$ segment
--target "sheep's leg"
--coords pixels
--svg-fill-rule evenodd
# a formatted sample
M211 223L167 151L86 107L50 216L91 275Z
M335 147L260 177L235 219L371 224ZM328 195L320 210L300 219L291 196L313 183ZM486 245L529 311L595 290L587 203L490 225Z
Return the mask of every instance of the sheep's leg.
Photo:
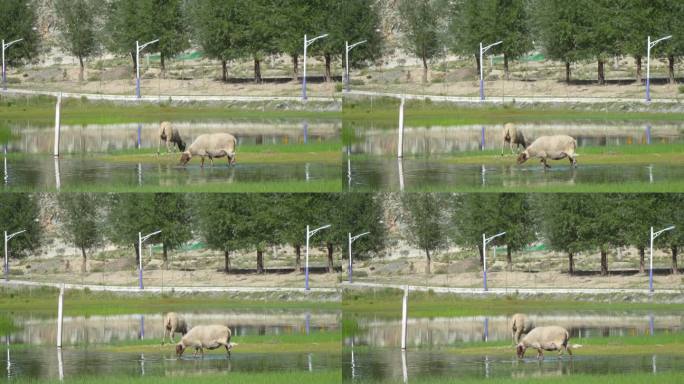
M213 161L213 157L211 156L209 156L210 162L211 167L212 167L214 166Z
M542 157L541 161L542 165L543 163L544 169L551 168L550 165L548 165L546 157Z
M174 335L176 331L175 327L172 327L169 333L170 333L170 338L172 342L176 342L174 340Z
M164 344L165 343L167 330L165 326L164 329L163 337L161 345L163 346Z
M205 158L204 156L201 156L201 168L205 167L204 166Z
M231 356L231 352L230 350L231 348L230 343L226 343L228 344L224 344L224 346L226 350L228 358L232 357Z
M538 351L537 357L540 361L544 359L543 352L541 348L540 348L536 351Z

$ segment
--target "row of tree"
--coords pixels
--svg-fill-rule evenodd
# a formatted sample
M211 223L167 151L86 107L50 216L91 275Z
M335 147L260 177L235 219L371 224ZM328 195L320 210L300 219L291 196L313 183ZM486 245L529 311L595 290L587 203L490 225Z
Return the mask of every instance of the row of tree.
M296 250L295 268L300 268L300 253L306 239L306 226L311 225L312 229L320 225L331 224L330 228L311 238L312 246L323 246L327 249L328 270L333 271L333 250L346 250L348 233L371 231L374 235L359 239L354 245L354 252L376 252L384 247L385 232L382 223L382 206L377 198L365 195L347 194L173 194L165 193L121 194L65 193L57 196L59 228L63 237L81 251L85 271L88 252L106 242L132 247L138 259L138 231L144 234L159 230L163 231L148 242L162 244L163 258L166 262L168 252L193 239L201 239L209 248L222 252L227 272L231 267L230 257L233 252L256 252L256 265L258 273L264 270L264 252L270 245L291 244ZM10 248L12 258L27 255L40 247L43 229L38 220L40 200L50 195L0 193L0 225L8 231L26 229L26 233L13 239Z
M656 46L651 54L655 57L667 57L669 65L669 80L674 83L674 67L676 59L684 55L684 2L659 0L419 0L399 0L400 19L406 49L423 61L424 75L423 81L427 81L428 62L441 53L444 46L459 55L475 57L478 74L480 69L479 56L479 46L481 42L486 45L499 41L504 43L493 48L491 53L503 55L505 76L509 76L509 62L537 48L544 52L547 57L564 63L566 79L569 83L571 76L571 64L584 61L597 61L597 77L600 84L605 83L605 64L608 59L619 56L632 56L636 62L636 80L642 81L642 62L646 54L647 35L653 39L672 34L672 39Z
M608 274L608 251L620 247L634 246L640 254L640 271L644 271L645 250L650 246L650 226L656 226L655 231L672 224L677 228L656 239L655 246L670 251L672 260L672 273L678 273L677 257L679 248L684 244L684 195L680 194L483 194L440 194L423 193L402 195L403 204L408 215L407 220L411 242L426 253L428 274L432 253L452 244L478 249L482 266L482 234L492 235L506 231L505 235L494 240L493 245L507 246L507 264L512 264L512 252L521 250L534 242L542 241L552 250L566 254L568 259L568 272L572 275L575 271L574 257L579 253L597 252L600 258L601 275Z
M80 80L83 79L84 60L97 54L103 50L130 57L135 68L135 41L146 42L159 38L159 42L146 48L146 52L159 52L161 70L165 70L165 61L191 47L199 48L207 57L221 61L223 81L227 80L228 62L238 59L251 59L254 64L254 81L261 82L261 63L268 55L287 54L292 58L292 75L295 80L298 74L299 59L303 52L303 38L306 33L311 38L327 32L328 36L310 47L310 55L324 58L326 79L330 81L332 61L343 54L345 41L367 40L367 43L355 49L352 58L352 64L378 57L382 51L378 12L372 2L365 0L107 0L55 0L54 5L61 44L66 51L78 58L80 65ZM26 38L20 49L12 49L8 57L11 62L35 56L39 47L39 39L34 27L36 23L35 11L30 0L3 0L0 10L0 35L4 37L20 36Z

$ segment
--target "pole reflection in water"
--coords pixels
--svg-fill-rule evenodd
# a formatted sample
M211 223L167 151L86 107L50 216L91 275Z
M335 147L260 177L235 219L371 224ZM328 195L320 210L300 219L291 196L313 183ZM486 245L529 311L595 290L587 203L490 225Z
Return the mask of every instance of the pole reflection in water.
M59 379L61 381L65 380L64 379L63 357L63 353L61 348L57 348L58 369Z
M141 186L142 186L142 164L140 163L139 162L137 166L138 180L138 185Z
M649 314L649 331L651 336L655 335L654 334L654 316L653 314Z
M653 171L653 167L654 166L650 165L647 167L649 171L649 183L652 184L653 184L654 180L653 177L652 169Z
M355 365L354 346L354 340L352 336L351 343L351 376L352 380L354 380L356 375L355 369L356 369Z
M652 358L652 373L655 374L657 373L656 359L656 355L653 355Z
M60 167L59 158L55 156L54 160L55 176L55 188L58 190L62 189L61 188L61 182Z
M3 172L4 178L4 183L7 184L8 182L8 178L7 159L7 145L4 145L3 151L4 169L4 174Z
M141 136L142 124L140 123L138 123L137 130L137 148L140 149L141 147Z
M311 164L307 163L305 165L305 180L308 181L310 180L310 176L309 165Z
M140 358L140 360L141 376L144 376L145 374L145 359L144 354L141 353Z
M6 371L7 369L7 375L9 381L11 378L11 367L10 348L10 344L9 335L6 335L6 339L7 357L7 366Z
M402 363L402 367L403 383L408 383L408 375L407 366L406 351L404 350L401 351Z
M141 315L140 318L140 340L144 340L144 336L145 332L144 327L144 315Z
M303 140L304 144L307 144L308 142L308 123L309 122L305 121L303 123Z
M490 361L488 357L489 356L485 356L485 376L486 378L490 378Z
M486 172L486 168L484 164L482 164L481 168L481 172L482 186L485 186L486 182L486 178L485 176Z
M307 312L305 316L305 327L306 335L308 336L310 333L310 323L311 313L309 312Z
M487 342L488 340L488 324L489 320L488 317L485 317L484 320L483 339L483 341Z
M308 355L308 371L311 372L312 372L312 355L310 352Z
M402 157L397 159L398 167L399 181L399 185L400 191L404 191L404 182L403 165L403 161Z
M351 185L352 176L351 175L351 167L350 150L350 146L351 145L347 146L347 173L348 187L352 186Z

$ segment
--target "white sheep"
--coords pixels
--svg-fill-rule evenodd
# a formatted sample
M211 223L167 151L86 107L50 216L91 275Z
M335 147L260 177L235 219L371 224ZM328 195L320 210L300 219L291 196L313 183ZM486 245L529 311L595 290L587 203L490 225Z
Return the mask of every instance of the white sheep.
M226 350L228 357L230 357L233 344L230 343L231 335L231 331L227 326L221 325L204 325L193 327L187 334L183 336L179 343L176 344L176 354L179 359L186 348L191 347L195 348L194 357L199 352L203 358L205 348L212 350L224 346Z
M534 327L534 322L530 319L529 319L523 314L517 313L512 316L509 326L512 332L513 343L515 344L519 343L522 335L530 332Z
M546 326L535 328L522 338L522 340L517 344L516 349L517 355L519 359L523 359L527 348L533 348L537 350L537 358L543 361L543 351L559 351L559 356L562 356L563 351L567 351L569 355L572 355L571 348L568 344L569 340L569 333L565 328L558 326ZM582 345L574 345L572 348L578 348Z
M160 147L162 142L165 142L168 154L171 150L171 146L175 144L181 152L186 150L186 143L182 139L178 130L174 130L170 122L165 121L160 124L159 135L159 140L158 144L157 155L161 154L160 153Z
M184 336L187 332L187 324L184 318L183 318L174 312L170 312L165 315L163 326L164 332L162 343L163 346L166 340L167 333L169 334L171 342L174 342L174 333L180 333Z
M505 144L508 143L512 154L514 153L513 148L513 144L517 145L516 146L516 152L521 145L524 150L527 146L527 142L522 130L518 129L513 123L506 123L504 126L502 136L503 138L501 154L503 157Z
M535 157L539 158L545 169L550 167L547 163L547 159L558 160L568 158L572 166L576 167L576 151L577 143L575 139L566 135L555 135L553 136L542 136L538 138L530 145L518 156L517 163L521 164L525 162L529 159Z
M205 157L209 158L213 167L213 158L227 157L230 166L236 162L236 150L237 140L233 135L226 133L214 133L212 134L203 134L197 137L187 150L183 152L180 161L181 166L187 164L193 156L201 156L201 166L204 166Z

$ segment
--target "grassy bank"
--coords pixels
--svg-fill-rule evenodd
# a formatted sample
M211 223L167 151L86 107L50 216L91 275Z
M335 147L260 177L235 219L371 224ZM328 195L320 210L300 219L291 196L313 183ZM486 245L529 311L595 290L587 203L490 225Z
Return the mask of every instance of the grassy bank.
M223 104L194 102L176 105L163 102L159 104L147 103L132 103L126 104L103 101L89 101L85 99L66 99L62 100L61 118L62 124L109 124L139 122L152 122L165 120L232 119L257 120L298 119L325 120L338 120L342 113L334 111L327 111L328 105L315 102L304 104L292 102L279 102L227 103ZM32 123L49 125L54 123L55 98L46 96L24 97L12 97L2 96L0 100L0 120L9 121L25 121L30 119ZM293 109L283 109L282 105L292 103Z
M270 384L274 383L285 384L304 384L341 383L341 374L339 370L326 370L324 371L304 372L290 371L261 373L257 372L227 372L223 374L194 374L167 376L107 376L103 375L97 376L69 377L68 382L74 384L85 384L89 383L106 384L118 384L122 383L139 384L167 384L171 383L186 384L196 384L228 382L232 384ZM21 378L10 382L17 384L57 384L62 382L57 379L43 379Z
M464 316L501 315L510 315L523 309L527 312L540 312L551 313L555 310L571 310L588 312L595 311L606 312L641 311L645 313L654 312L681 312L684 308L684 304L636 303L616 297L597 298L592 302L590 298L572 297L563 298L553 297L544 297L528 298L512 296L500 297L469 297L445 294L435 294L427 292L411 292L409 298L409 317L417 318L447 316L452 317ZM377 317L394 318L401 318L401 299L403 292L399 290L386 289L373 291L345 290L343 294L342 309L345 314L372 315Z
M467 106L450 103L436 103L425 101L410 100L405 102L405 125L411 126L492 124L501 124L509 122L539 123L545 122L681 122L684 118L684 113L640 112L627 112L614 109L609 111L600 106L576 108L564 108L545 106L530 106L518 107L507 105L502 106L480 105ZM375 128L396 128L398 116L399 100L392 98L373 98L372 105L369 98L357 99L346 98L342 115L346 126L363 125L372 122Z
M615 375L605 374L590 375L584 374L578 374L558 376L518 377L494 377L477 379L475 378L458 378L439 376L419 376L409 378L410 384L444 384L457 382L461 384L483 383L492 384L541 384L551 382L558 384L598 384L621 383L619 384L681 383L681 373L673 372L665 372L656 374L644 373L639 373L619 374ZM402 383L401 379L379 381L373 380L366 380L354 381L358 383L374 383L379 384Z
M171 294L121 293L113 293L69 290L65 293L64 306L65 316L111 315L135 313L157 313L183 309L216 311L222 309L266 310L270 309L315 310L339 310L339 304L328 295L312 293L305 295L293 294L289 298L286 293L212 294ZM55 315L58 290L50 288L23 289L4 288L0 290L0 307L5 312L25 313L29 312L38 314Z

